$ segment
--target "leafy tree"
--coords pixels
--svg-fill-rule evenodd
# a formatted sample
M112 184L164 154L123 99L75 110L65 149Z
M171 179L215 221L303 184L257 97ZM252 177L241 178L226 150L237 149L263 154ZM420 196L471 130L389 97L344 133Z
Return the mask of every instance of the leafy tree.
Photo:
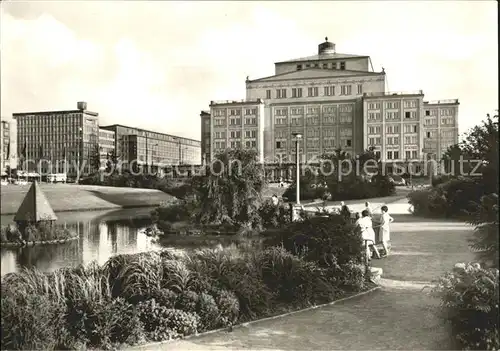
M260 226L260 218L258 210L262 203L261 193L265 184L264 168L257 160L257 155L255 151L239 149L231 149L218 154L207 170L205 175L195 177L192 182L196 195L200 205L197 217L202 224L226 224L243 226L248 225L255 227Z
M97 172L100 170L101 166L100 149L99 144L96 144L91 148L89 157L90 167L93 171Z
M486 265L498 268L499 252L499 223L498 200L498 194L491 194L482 197L480 204L475 204L475 210L470 215L469 223L475 226L475 230L473 238L470 239L471 247L476 253L479 260Z

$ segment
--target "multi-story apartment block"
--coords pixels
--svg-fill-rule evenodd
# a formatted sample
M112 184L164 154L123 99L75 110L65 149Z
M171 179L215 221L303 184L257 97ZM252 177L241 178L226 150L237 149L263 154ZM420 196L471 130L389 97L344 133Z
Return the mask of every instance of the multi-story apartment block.
M115 148L115 135L114 131L103 129L99 129L99 151L101 166L102 169L105 165L107 160L114 152Z
M210 149L207 159L209 161L213 159L213 155L228 148L238 148L253 149L257 150L260 162L264 162L264 102L261 98L254 100L230 101L211 101L210 106L210 124L211 140Z
M66 173L72 176L76 176L78 167L83 171L79 173L88 174L95 171L90 160L97 147L99 138L98 113L88 111L86 102L79 102L76 110L37 112L14 113L13 117L17 122L17 153L20 158L20 169L29 172L56 173Z
M200 141L147 130L115 124L108 126L102 126L101 129L114 132L115 138L115 149L116 155L125 167L125 165L150 166L162 169L168 166L188 164L199 164L201 159L201 146Z
M11 150L11 133L10 122L2 120L0 126L0 141L1 153L0 158L1 160L0 169L3 175L6 170L8 164L10 168L10 161L13 150Z
M443 146L458 141L458 100L436 104L424 102L423 91L408 93L390 93L385 91L386 74L384 70L377 72L373 70L369 56L336 53L335 45L327 40L318 46L317 55L275 63L275 75L246 81L246 101L262 100L264 117L262 137L263 153L265 161L293 161L296 153L293 133L303 134L299 151L302 160L309 162L321 155L340 148L351 154L356 154L372 146L376 149L382 161L389 164L396 161L415 161L424 159L423 153L433 153L441 158ZM221 134L223 125L217 125L212 109L210 115L202 114L202 143L210 144L212 148L236 147L237 143L228 144L229 136ZM208 121L218 128L211 128L209 141L207 130ZM434 115L425 115L429 112L437 114L436 122L431 122Z
M423 151L430 158L440 160L449 147L459 142L458 138L459 134L458 129L458 112L459 102L457 98L452 100L424 101L423 106L423 124L424 140Z

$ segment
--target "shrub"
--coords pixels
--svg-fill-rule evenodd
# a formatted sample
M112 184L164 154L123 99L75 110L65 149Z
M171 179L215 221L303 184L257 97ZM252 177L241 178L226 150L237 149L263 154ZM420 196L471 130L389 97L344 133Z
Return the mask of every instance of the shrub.
M452 271L442 276L433 292L441 298L442 308L441 307L442 316L451 326L451 331L460 348L470 350L498 350L500 346L500 339L498 333L499 327L498 323L499 275L498 269L482 269L478 263L468 264L458 263Z
M265 228L278 228L285 225L291 221L291 213L287 206L283 205L275 206L271 202L267 202L262 205L259 210L262 221L262 226Z
M174 308L178 298L178 295L172 291L168 289L162 289L158 290L154 290L150 297L153 298L161 305L168 308Z
M152 221L157 227L159 229L164 232L169 232L172 228L173 223L180 222L189 221L191 218L192 208L187 204L189 203L183 201L183 202L166 206L160 206L156 208L152 211L151 216Z
M199 331L204 331L212 329L217 327L219 315L220 315L219 309L216 303L214 298L210 295L206 293L201 293L198 298L196 308L196 312L200 318L199 327Z
M192 334L197 332L199 317L195 314L167 308L159 304L153 299L138 303L138 308L141 320L144 324L145 331L148 338L155 341L167 340L181 336Z
M233 293L229 291L222 289L213 289L210 294L213 296L219 310L218 326L225 327L234 324L238 320L240 308L239 303L237 296Z
M183 293L179 295L177 300L176 301L175 308L183 311L195 313L197 309L196 309L198 302L199 299L198 294L192 291L184 291Z
M361 291L365 286L366 280L365 273L365 269L364 265L357 263L349 262L344 264L338 265L333 265L327 269L326 273L326 277L327 281L331 284L339 291L349 291L354 292Z
M474 206L471 206L471 202L479 202L481 197L485 192L485 187L478 179L460 177L458 178L453 178L434 187L422 190L411 192L408 196L409 202L414 208L414 214L418 215L434 217L444 217L465 218L468 212L474 210Z
M109 306L111 315L115 317L111 326L111 332L110 339L112 343L125 343L131 345L139 343L144 340L144 328L140 318L138 309L121 298L113 300Z
M63 338L63 334L65 331L65 305L60 301L51 300L48 296L19 292L15 295L2 292L1 305L1 350L11 349L24 350L47 350L60 348L60 343Z
M307 262L300 258L291 254L282 247L271 247L255 255L256 264L259 268L264 282L270 290L276 292L276 297L278 301L289 304L298 304L303 306L307 305L314 304L318 301L323 301L328 300L331 296L331 291L323 278L323 271L313 262Z
M472 248L476 254L480 262L486 266L498 268L499 254L499 231L498 194L490 194L481 198L481 204L474 204L475 210L470 213L469 223L475 226L474 236L470 240Z
M279 231L272 231L264 233L265 237L264 244L266 247L283 245L283 247L295 255L303 256L306 260L317 262L320 267L329 267L335 264L343 264L352 261L356 263L361 263L363 256L362 239L360 231L351 223L341 215L337 214L333 214L326 217L317 217L307 218L300 222L294 222Z

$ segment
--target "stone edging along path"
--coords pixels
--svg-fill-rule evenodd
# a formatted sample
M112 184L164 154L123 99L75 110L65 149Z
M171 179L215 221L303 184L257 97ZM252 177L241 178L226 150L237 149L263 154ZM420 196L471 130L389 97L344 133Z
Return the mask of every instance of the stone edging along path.
M177 342L181 340L187 340L212 334L222 332L232 331L233 330L242 328L258 323L276 319L312 310L329 306L361 296L368 294L377 290L381 289L381 286L375 286L375 287L359 293L341 298L328 303L313 306L273 316L263 318L243 323L228 327L221 328L200 333L192 334L181 338L175 339L165 340L165 341L149 343L140 345L134 345L128 348L128 349L132 350L137 349L147 349L151 347Z
M45 241L28 241L24 243L10 242L0 242L0 246L3 247L19 247L32 246L39 245L58 244L63 243L71 241L78 239L78 235L69 238Z

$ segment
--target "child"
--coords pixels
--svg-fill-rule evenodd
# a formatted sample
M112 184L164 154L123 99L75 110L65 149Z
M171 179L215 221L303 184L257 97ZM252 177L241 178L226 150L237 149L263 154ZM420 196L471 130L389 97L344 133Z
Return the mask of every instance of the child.
M381 232L382 245L385 251L385 256L389 256L389 250L388 243L390 240L390 225L394 220L388 213L388 207L384 205L384 206L381 207L382 214L381 219L381 223L380 228Z

